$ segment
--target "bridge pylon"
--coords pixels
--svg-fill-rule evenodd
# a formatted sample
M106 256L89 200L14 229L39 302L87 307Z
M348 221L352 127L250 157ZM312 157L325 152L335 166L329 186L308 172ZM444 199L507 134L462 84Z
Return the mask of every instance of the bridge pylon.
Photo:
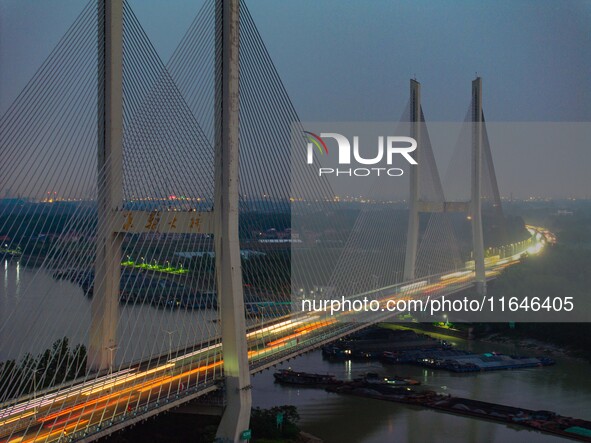
M410 183L409 212L404 270L404 281L416 279L416 267L419 233L420 213L455 212L466 212L471 220L473 255L475 266L475 282L478 293L486 294L486 282L482 218L482 190L483 138L484 124L482 106L482 79L479 77L472 82L472 99L471 112L472 134L471 159L471 189L470 200L466 202L438 201L430 201L422 200L420 191L421 175L427 171L423 171L421 157L421 152L424 146L421 140L421 125L423 124L421 102L420 83L415 80L410 79L410 123L411 135L417 142L417 148L413 154L418 164L410 169ZM431 177L437 184L441 188L439 177ZM492 168L492 158L489 162L489 168Z
M87 363L87 370L94 371L112 369L117 345L117 326L119 318L119 298L121 251L123 235L115 230L116 211L122 208L123 196L123 168L122 164L123 152L123 0L99 0L98 53L99 86L98 91L98 121L97 236L93 297L91 307L91 322Z
M415 279L419 232L419 221L420 217L419 204L420 197L421 149L421 136L420 132L421 126L421 108L420 83L411 78L410 83L410 122L411 136L417 141L417 148L412 155L418 164L410 169L410 185L409 208L409 216L407 230L407 238L405 260L403 276L404 281Z
M470 212L472 225L473 258L475 265L475 279L477 292L482 295L486 294L486 278L484 256L483 227L482 224L482 174L483 130L482 93L482 79L479 77L472 82L472 127L471 192Z
M242 431L247 430L250 422L251 398L250 374L247 351L246 332L238 221L239 211L239 78L240 0L216 0L215 35L216 55L215 159L214 234L216 261L216 281L221 321L226 404L216 436L217 442L238 442Z

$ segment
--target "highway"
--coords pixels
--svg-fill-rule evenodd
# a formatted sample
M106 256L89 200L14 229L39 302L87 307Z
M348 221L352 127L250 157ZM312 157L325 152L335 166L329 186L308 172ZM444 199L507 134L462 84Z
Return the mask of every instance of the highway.
M84 382L74 382L70 385L37 397L24 398L0 410L0 443L19 443L73 441L95 438L148 417L147 413L174 406L216 389L223 378L221 343L211 342L180 357L170 358L165 356ZM269 323L256 326L247 333L248 355L253 373L291 357L367 326L367 323L353 321L354 312L343 312L332 316L327 312L298 312ZM429 297L433 298L457 292L472 285L474 276L473 264L467 263L464 269L451 273L407 282L372 292L382 307L390 300ZM506 257L492 256L487 259L487 279L495 278L503 269L519 262L523 253L535 254L541 251L547 242L551 242L552 234L540 227L527 226L534 242L527 249ZM373 322L393 317L393 311L371 317Z

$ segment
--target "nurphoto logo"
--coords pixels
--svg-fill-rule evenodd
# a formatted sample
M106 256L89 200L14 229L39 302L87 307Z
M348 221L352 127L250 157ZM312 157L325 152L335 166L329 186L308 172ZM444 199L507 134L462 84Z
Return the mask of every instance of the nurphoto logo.
M359 136L353 136L353 150L348 138L342 134L329 132L318 135L304 130L308 138L307 149L307 164L314 165L314 151L319 156L329 155L329 150L325 138L329 138L335 140L338 146L338 165L352 165L351 152L355 163L362 165L377 165L383 162L385 156L386 166L392 166L394 157L399 154L411 165L417 165L416 160L409 154L417 149L417 143L414 138L403 136L377 136L377 154L373 157L365 157L361 155L360 150ZM344 176L356 176L360 177L372 175L386 175L396 177L404 174L403 169L396 167L375 167L342 168L318 167L319 176L325 175Z

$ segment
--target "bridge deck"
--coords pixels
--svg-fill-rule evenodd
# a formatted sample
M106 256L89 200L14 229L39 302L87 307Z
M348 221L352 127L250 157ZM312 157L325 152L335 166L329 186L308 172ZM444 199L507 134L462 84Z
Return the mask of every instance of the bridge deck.
M167 354L146 362L140 362L116 373L103 375L91 381L75 381L68 385L21 399L0 409L0 442L7 443L42 441L57 441L65 437L77 441L91 441L131 425L163 411L173 408L218 389L223 380L221 343L216 339L182 350L180 357L169 359ZM392 312L377 313L368 319L359 319L347 312L335 315L299 312L250 328L247 334L251 370L253 374L310 351L372 324L392 317ZM430 277L426 284L414 287L408 282L378 291L374 294L381 303L401 297L423 298L428 294L432 299L460 291L473 285L473 275L468 264L467 268L450 276ZM487 279L495 278L501 269L519 262L520 253L507 259L491 261L487 270ZM402 287L408 288L400 293Z

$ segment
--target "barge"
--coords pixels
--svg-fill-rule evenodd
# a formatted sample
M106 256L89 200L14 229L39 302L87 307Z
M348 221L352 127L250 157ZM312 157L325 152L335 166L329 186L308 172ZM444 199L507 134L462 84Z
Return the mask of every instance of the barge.
M532 429L542 432L585 442L591 442L591 421L563 416L551 411L543 410L532 410L504 405L441 394L428 390L420 391L407 387L394 388L362 382L343 382L339 385L326 387L327 391L336 393L376 399L419 406L455 414L500 422Z

